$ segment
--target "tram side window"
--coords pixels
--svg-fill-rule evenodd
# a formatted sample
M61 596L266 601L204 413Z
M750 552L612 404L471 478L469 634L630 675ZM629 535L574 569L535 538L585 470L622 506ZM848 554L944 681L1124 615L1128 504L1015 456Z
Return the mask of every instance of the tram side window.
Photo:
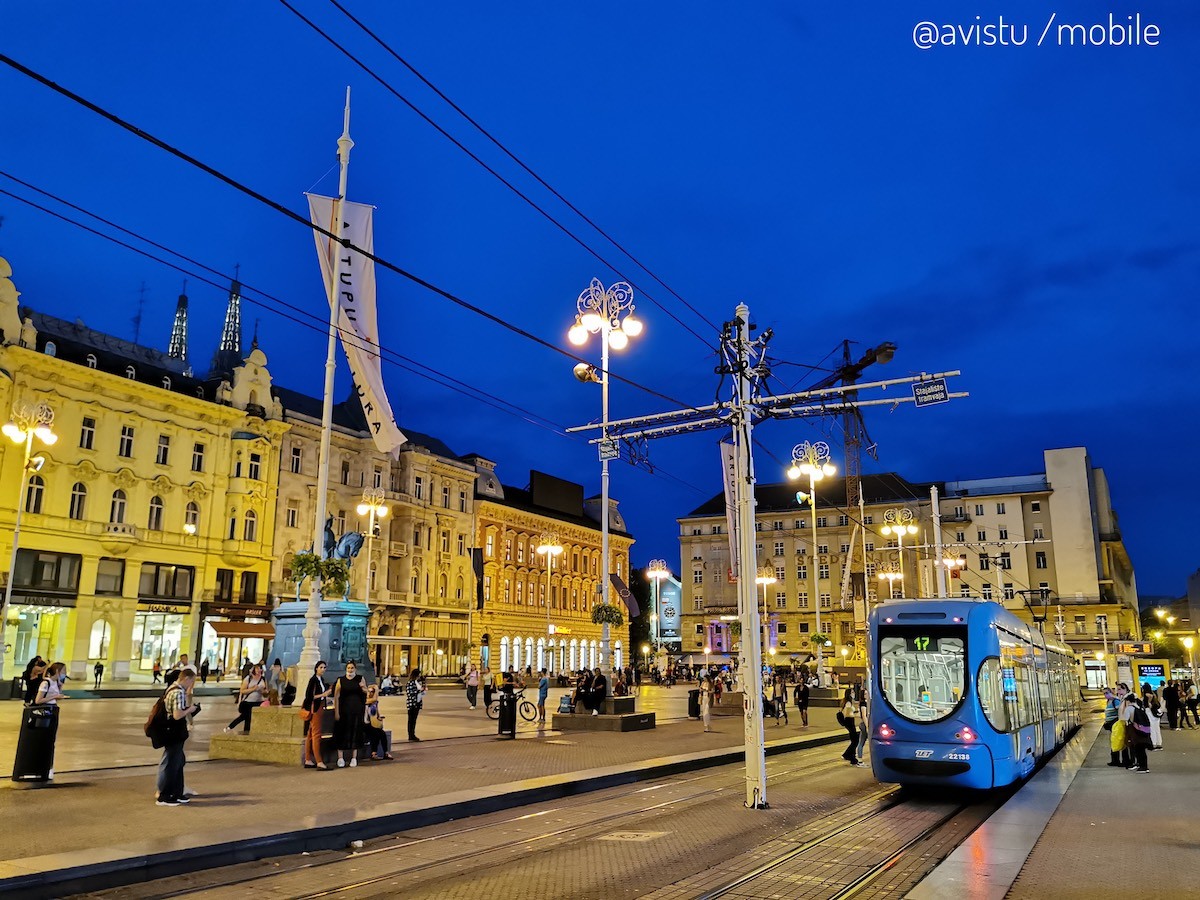
M985 716L994 729L1002 733L1010 730L1007 707L1005 703L1004 688L1000 660L995 657L989 657L982 662L978 676L978 695Z
M1049 675L1047 668L1037 668L1037 675L1039 691L1040 709L1039 721L1052 717L1054 705L1051 695L1049 681L1048 677Z

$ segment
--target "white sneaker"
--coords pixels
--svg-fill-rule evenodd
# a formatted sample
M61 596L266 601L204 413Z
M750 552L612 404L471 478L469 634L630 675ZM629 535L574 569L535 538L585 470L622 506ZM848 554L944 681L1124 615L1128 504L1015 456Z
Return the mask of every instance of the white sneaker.
M337 761L337 768L344 768L346 764L345 758L339 757Z
M594 716L598 716L598 710L596 710L594 709L591 714Z
M352 767L357 767L358 763L357 757L353 757L349 762L349 767L354 768Z
M191 789L185 789L182 793L182 796L188 798L199 796L198 792Z

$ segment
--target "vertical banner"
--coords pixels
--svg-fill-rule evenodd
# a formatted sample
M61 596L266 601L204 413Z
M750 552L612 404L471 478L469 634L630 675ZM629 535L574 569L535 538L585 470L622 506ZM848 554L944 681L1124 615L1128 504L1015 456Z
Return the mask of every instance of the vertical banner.
M664 644L669 643L678 645L677 649L682 649L681 638L682 584L672 576L660 582L659 593L660 610L659 615L659 637Z
M736 506L737 500L737 480L735 476L736 462L736 446L727 442L720 442L727 526L730 550L730 562L729 578L730 582L736 582L738 578L739 552Z
M349 363L358 395L377 449L384 453L392 453L408 440L395 424L382 379L376 303L376 287L373 261L356 251L337 246L336 252L340 253L339 285L332 285L335 251L329 238L314 230L314 235L324 283L330 304L338 302L338 325L342 345ZM343 225L340 232L333 217L334 199L308 193L311 222L342 237L353 245L373 254L373 207L347 201L340 204Z
M476 588L476 610L483 610L485 605L484 586L484 557L482 548L472 548L470 551L473 575L475 576Z
M640 614L640 606L637 601L633 596L630 590L619 576L615 573L610 573L610 580L611 584L621 600L625 604L630 619L637 618Z

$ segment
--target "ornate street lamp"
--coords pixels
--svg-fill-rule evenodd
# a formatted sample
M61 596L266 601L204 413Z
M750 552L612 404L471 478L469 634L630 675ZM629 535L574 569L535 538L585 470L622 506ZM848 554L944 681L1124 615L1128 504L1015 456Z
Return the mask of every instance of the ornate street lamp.
M548 672L552 674L555 670L555 655L549 643L553 635L553 627L551 623L551 571L554 559L562 553L564 549L555 532L545 532L539 537L536 552L544 558L546 573L546 587L545 602L547 622L547 647L550 662L546 664Z
M905 535L916 535L919 529L915 522L915 516L911 509L905 508L891 508L884 512L884 524L880 530L881 534L888 536L895 536L898 546L900 594L902 599L906 597L904 577L903 554L903 540Z
M654 582L654 608L652 614L652 639L656 648L661 646L661 581L670 576L670 570L664 559L653 559L648 565L646 572L646 577Z
M761 634L761 638L763 653L767 650L769 643L769 625L767 601L767 586L777 583L777 579L772 568L768 567L760 567L756 573L755 583L763 587L763 612ZM770 648L772 654L775 648Z
M29 473L39 471L45 461L45 457L31 457L34 439L50 447L57 441L57 436L52 429L54 418L54 410L46 403L29 404L17 402L12 409L12 419L0 429L14 443L23 445L22 471L17 501L12 539L12 551L3 600L0 606L0 679L2 679L6 645L5 635L17 561L22 514L25 504Z
M376 521L377 517L381 519L387 516L389 509L383 504L386 494L382 487L364 488L361 501L356 507L358 515L369 515L369 523L367 541L367 581L364 599L364 603L369 604L374 573L373 543L380 529Z
M816 612L816 635L823 635L817 566L817 523L815 487L817 482L836 473L836 468L830 461L830 447L826 442L804 442L792 447L792 464L787 471L789 479L795 480L807 475L810 489L808 493L798 492L795 497L800 504L806 501L810 502L813 556L810 562L812 594ZM817 640L817 672L820 685L825 686L823 640Z
M575 377L582 382L593 382L601 384L602 403L601 438L599 445L602 493L600 514L602 541L601 603L609 606L611 597L609 534L609 460L620 455L615 441L610 443L608 436L609 402L609 350L624 350L630 338L640 335L644 329L643 323L634 316L633 287L625 282L617 282L605 289L599 279L593 278L589 286L577 297L577 315L567 337L574 346L582 346L587 343L589 334L600 334L601 366L599 370L587 363L579 363L574 370ZM610 626L606 621L602 626L601 649L601 668L610 669L609 654Z

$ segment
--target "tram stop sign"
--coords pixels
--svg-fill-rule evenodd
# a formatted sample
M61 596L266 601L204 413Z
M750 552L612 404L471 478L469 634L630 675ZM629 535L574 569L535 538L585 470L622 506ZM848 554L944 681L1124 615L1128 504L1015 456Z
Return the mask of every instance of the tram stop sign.
M949 397L944 377L930 380L912 383L912 390L916 408L948 402Z
M619 450L619 442L614 439L608 439L598 442L599 457L600 461L618 459L620 455Z

